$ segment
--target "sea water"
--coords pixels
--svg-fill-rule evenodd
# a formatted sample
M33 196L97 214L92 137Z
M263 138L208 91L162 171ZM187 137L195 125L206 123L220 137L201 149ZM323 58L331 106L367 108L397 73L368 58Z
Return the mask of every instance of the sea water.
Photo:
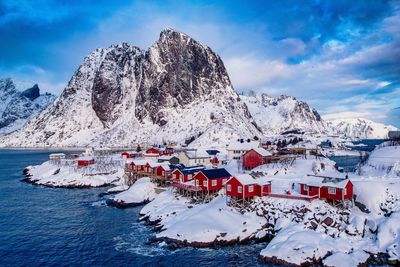
M57 189L34 185L22 182L22 171L26 166L39 164L46 160L49 154L56 151L32 150L0 150L0 266L181 266L266 266L257 261L259 253L267 244L253 244L214 249L206 249L184 248L173 250L168 249L163 243L148 244L155 235L151 228L138 221L140 208L119 209L105 205L105 199L98 196L105 188L89 189Z

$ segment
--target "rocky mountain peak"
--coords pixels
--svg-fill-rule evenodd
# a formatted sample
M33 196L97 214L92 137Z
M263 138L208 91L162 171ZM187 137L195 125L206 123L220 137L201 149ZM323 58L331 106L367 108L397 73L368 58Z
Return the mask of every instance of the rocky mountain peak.
M27 89L22 92L21 91L21 95L31 100L32 101L39 97L40 95L40 90L38 85L36 84L32 87Z

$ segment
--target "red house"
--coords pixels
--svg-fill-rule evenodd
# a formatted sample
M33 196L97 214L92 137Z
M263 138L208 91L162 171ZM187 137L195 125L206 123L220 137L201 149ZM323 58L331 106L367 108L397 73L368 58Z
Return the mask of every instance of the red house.
M168 164L161 164L156 168L155 173L156 175L161 178L167 179L171 177L171 169Z
M95 163L95 159L92 157L79 157L77 161L78 167L83 167L91 165Z
M226 186L226 195L232 197L244 199L252 198L258 196L262 196L271 193L271 181L267 180L259 180L261 181L256 180L251 176L247 174L241 174L233 177L227 181Z
M242 159L242 164L244 169L252 169L261 165L268 163L268 157L272 154L263 148L253 148L243 154Z
M207 169L202 170L194 176L195 184L197 186L201 188L202 190L207 191L217 191L221 189L226 182L228 180L231 178L231 174L223 168L218 168L220 169Z
M307 176L299 183L300 187L300 194L310 196L318 196L319 199L323 199L336 201L340 201L349 200L353 199L353 184L349 179L345 178L318 177Z
M172 179L181 183L184 183L190 181L194 179L194 175L206 168L203 166L195 166L193 167L189 167L178 169L180 168L178 168L173 171L172 172Z
M124 158L136 158L141 156L141 152L131 151L125 151L121 153L121 157Z
M129 165L129 168L137 172L141 172L145 171L145 167L147 163L147 161L142 159L137 159L126 163Z
M144 157L149 159L150 158L157 158L161 154L159 149L157 148L152 147L148 149L147 149L144 154Z

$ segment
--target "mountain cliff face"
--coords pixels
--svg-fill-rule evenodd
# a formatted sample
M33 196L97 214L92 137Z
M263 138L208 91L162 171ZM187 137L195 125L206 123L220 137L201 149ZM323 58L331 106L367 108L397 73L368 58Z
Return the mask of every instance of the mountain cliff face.
M85 58L56 102L31 121L22 129L1 139L0 146L66 146L111 145L128 146L140 141L150 143L171 141L182 142L188 139L196 139L194 144L224 144L232 138L261 136L260 132L253 124L252 118L246 106L240 99L234 90L222 61L209 47L203 45L182 33L169 29L162 31L159 39L148 51L143 51L136 47L126 44L115 45L105 49L97 49Z
M265 135L278 135L290 131L298 131L308 133L328 133L330 130L316 110L310 107L306 102L300 101L293 97L282 95L276 98L270 96L266 94L253 94L240 96L242 100L246 103L251 114L257 124L261 129Z
M15 131L24 125L27 121L35 116L53 102L56 97L48 93L41 95L38 85L34 85L33 87L21 92L16 89L15 85L11 79L0 79L0 136Z
M332 128L335 133L341 136L351 138L372 139L377 138L375 139L388 138L388 132L393 130L397 130L397 128L393 126L379 123L366 119L360 118L354 118L342 119L338 118L340 119L335 119L327 120L328 125Z

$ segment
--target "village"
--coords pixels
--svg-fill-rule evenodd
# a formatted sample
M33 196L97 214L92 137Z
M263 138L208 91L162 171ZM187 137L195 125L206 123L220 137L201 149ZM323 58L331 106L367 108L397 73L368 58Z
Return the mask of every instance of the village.
M354 205L353 192L353 183L344 175L334 177L318 175L311 173L304 177L297 184L293 183L287 188L273 188L271 178L251 170L263 165L279 166L284 168L293 165L297 159L311 157L317 159L323 156L317 152L319 148L289 147L282 149L270 149L266 146L262 146L260 142L252 140L237 140L228 146L225 154L214 148L204 150L200 149L174 148L174 145L166 146L152 146L142 151L140 145L134 150L116 152L110 149L87 149L82 155L76 154L53 153L49 155L49 160L55 164L66 164L70 166L74 166L76 171L89 175L115 172L115 168L123 166L124 171L123 182L127 187L132 186L138 179L147 177L162 190L169 187L175 188L177 194L191 198L195 202L208 202L222 190L225 194L228 203L239 207L243 207L257 197L266 197L305 200L310 202L316 199L322 199L337 206L345 206ZM232 171L232 162L238 167ZM325 165L321 161L321 166Z
M48 161L36 166L29 166L24 170L27 182L52 187L77 188L108 187L102 195L107 205L123 208L142 206L140 213L142 219L157 230L156 240L174 247L181 246L208 247L242 244L255 240L270 242L260 254L262 261L281 264L327 263L349 261L348 267L368 262L398 264L397 236L386 233L396 230L393 213L397 215L400 184L394 177L400 176L400 169L396 162L400 156L399 141L396 136L377 147L357 173L345 172L325 156L322 146L312 145L308 142L280 147L255 140L238 139L229 143L226 148L188 148L171 144L144 146L137 145L129 149L119 148L87 148L84 153L50 153ZM385 256L376 257L378 251L385 251ZM394 159L391 163L387 159L388 154ZM304 236L315 236L312 241ZM295 231L297 237L291 237ZM282 253L289 249L291 253Z

